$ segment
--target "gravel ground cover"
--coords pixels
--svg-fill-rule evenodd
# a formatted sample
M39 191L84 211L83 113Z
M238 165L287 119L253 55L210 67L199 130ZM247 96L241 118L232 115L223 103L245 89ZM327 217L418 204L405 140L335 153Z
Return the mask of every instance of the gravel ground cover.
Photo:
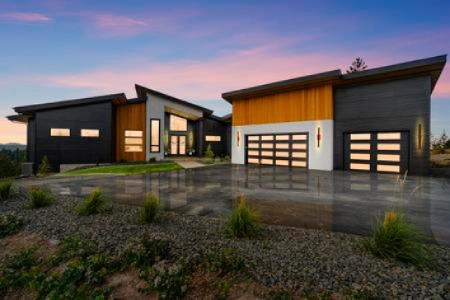
M23 217L25 224L25 230L38 233L53 241L58 241L66 236L78 234L85 238L92 240L103 250L112 253L121 253L129 242L144 235L169 241L171 251L175 257L193 258L202 252L233 247L243 256L251 267L251 272L256 281L268 287L275 287L289 290L298 295L325 295L338 300L343 295L351 295L355 297L419 299L427 298L440 299L450 299L450 249L434 246L436 254L438 267L434 270L420 270L415 267L374 257L359 246L364 237L353 235L323 231L279 226L263 226L262 236L257 239L233 239L226 236L223 220L206 217L181 215L165 212L159 223L147 225L138 224L136 207L114 204L111 210L101 215L82 217L75 215L75 208L82 199L68 196L59 196L57 201L52 206L35 210L28 210L23 208L26 201L26 194L22 189L12 198L0 203L0 214L10 213Z

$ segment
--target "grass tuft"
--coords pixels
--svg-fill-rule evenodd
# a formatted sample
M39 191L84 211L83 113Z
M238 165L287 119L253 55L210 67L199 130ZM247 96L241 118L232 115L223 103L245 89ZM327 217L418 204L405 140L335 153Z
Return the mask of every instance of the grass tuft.
M46 207L54 203L55 200L50 190L37 187L34 187L29 191L27 207L32 209Z
M402 262L409 263L419 266L430 266L432 262L432 254L421 232L413 225L406 220L403 214L394 212L386 212L383 219L378 219L375 225L373 236L369 239L363 242L363 246L374 255L387 259L394 259Z
M161 206L160 199L152 194L149 194L146 198L144 203L142 207L140 209L139 207L138 218L140 223L142 224L146 224L154 222L157 218L161 210Z
M109 204L103 193L101 189L96 189L78 206L76 210L78 215L83 216L87 216L101 213L107 210Z
M12 190L12 183L8 181L4 182L0 182L0 201L6 200L6 199L10 198Z
M238 199L235 207L232 213L228 218L226 224L226 229L229 234L235 237L240 238L250 238L254 237L259 233L260 229L259 222L260 224L260 218L259 214L246 204L245 196L241 195Z

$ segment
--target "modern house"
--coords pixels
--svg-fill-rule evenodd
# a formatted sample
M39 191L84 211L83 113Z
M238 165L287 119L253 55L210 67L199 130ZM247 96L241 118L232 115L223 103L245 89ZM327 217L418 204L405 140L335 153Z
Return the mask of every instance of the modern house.
M340 69L225 93L221 96L232 104L232 162L238 164L254 164L295 167L320 170L352 170L376 172L403 173L407 171L411 174L427 174L429 165L430 109L431 95L446 62L446 55L414 61L343 75Z
M29 162L40 163L46 155L55 170L59 170L61 164L91 164L128 161L146 161L152 158L159 160L166 157L187 156L203 156L208 144L217 156L223 156L229 154L227 130L229 122L213 115L211 110L136 84L137 99L127 99L124 93L19 107L13 109L19 114L8 117L11 121L27 122L27 157Z
M430 111L431 94L447 61L445 55L343 75L341 69L224 93L222 97L232 104L232 114L221 118L213 115L211 110L136 84L137 99L127 99L124 93L13 108L18 115L7 117L12 121L26 122L28 126L28 162L39 163L45 154L58 170L60 164L81 164L123 161L144 161L154 158L158 160L170 156L202 156L209 144L217 156L231 155L233 163L292 167L321 170L348 170L396 173L427 174L429 161Z

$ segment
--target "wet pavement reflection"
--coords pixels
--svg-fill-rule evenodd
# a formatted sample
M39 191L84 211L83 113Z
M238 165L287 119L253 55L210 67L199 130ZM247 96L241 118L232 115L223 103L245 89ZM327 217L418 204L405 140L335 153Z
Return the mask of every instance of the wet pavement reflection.
M383 215L384 210L401 209L423 230L426 235L440 244L450 246L450 179L408 176L403 187L397 175L364 173L340 171L327 172L277 167L259 167L231 165L196 168L166 172L125 176L112 175L67 177L55 176L40 180L23 181L22 185L42 185L50 188L57 194L83 196L100 186L112 200L124 204L141 205L147 193L152 193L160 197L165 209L185 214L220 217L228 215L232 208L232 200L242 193L246 196L249 203L259 211L265 223L369 235L375 217Z

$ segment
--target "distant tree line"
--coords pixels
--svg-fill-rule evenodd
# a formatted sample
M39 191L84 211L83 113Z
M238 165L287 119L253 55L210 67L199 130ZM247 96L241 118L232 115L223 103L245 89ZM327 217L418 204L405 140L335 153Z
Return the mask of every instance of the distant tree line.
M5 149L0 149L0 178L13 177L21 174L21 165L26 159L26 150L14 149L15 150Z

